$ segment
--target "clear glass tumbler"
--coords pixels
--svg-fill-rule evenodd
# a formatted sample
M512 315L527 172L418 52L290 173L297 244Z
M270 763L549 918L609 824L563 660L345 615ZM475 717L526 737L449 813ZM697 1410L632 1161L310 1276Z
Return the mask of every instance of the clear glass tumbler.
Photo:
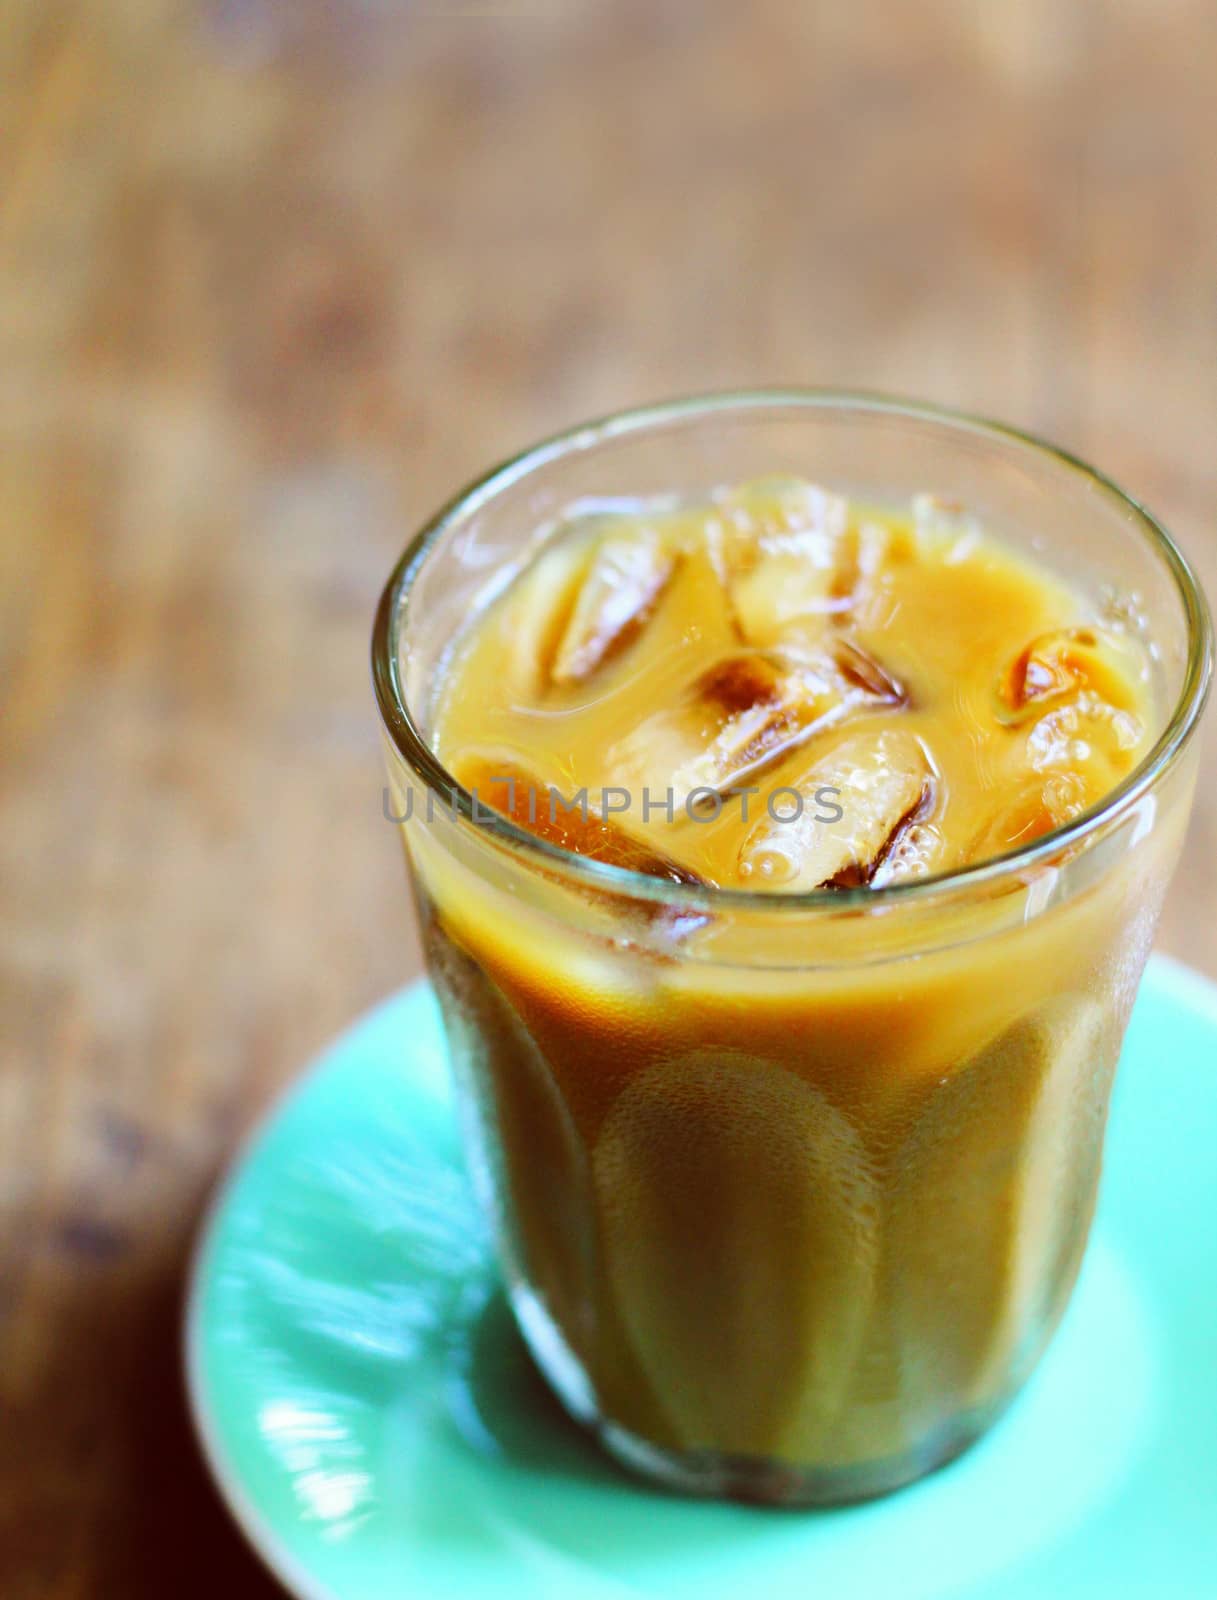
M681 1490L789 1503L832 1503L889 1491L953 1457L988 1428L1034 1368L1069 1299L1094 1209L1112 1074L1190 805L1195 773L1193 733L1206 695L1211 651L1207 610L1190 569L1161 526L1102 476L1058 451L1003 427L910 404L812 391L718 396L620 415L543 444L489 473L446 507L414 540L388 583L375 624L373 666L393 794L460 1091L472 1171L495 1220L508 1292L524 1338L562 1400L623 1462ZM901 885L790 896L682 886L568 854L475 807L430 751L431 715L450 646L471 615L522 566L537 526L583 496L689 494L777 473L793 472L872 503L901 504L927 489L961 500L991 530L1036 556L1143 629L1159 680L1154 747L1137 770L1090 813L1024 848L971 868Z

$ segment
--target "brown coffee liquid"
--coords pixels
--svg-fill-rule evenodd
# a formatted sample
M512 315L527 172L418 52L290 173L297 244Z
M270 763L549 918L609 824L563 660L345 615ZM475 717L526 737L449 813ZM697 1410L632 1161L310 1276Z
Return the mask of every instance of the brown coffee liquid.
M418 815L405 828L436 986L472 1112L477 1166L496 1197L509 1285L535 1347L576 1406L716 1487L756 1493L755 1466L778 1470L774 1496L829 1499L891 1487L964 1445L1023 1380L1056 1323L1076 1274L1093 1209L1109 1084L1177 836L1163 824L1141 850L1047 912L1012 911L1011 889L903 917L763 916L750 909L661 907L581 886ZM882 514L785 479L724 492L699 506L581 509L539 539L536 554L455 642L433 717L436 753L484 802L556 845L679 884L791 892L885 887L1001 854L1080 815L1133 769L1156 734L1152 668L1129 608L1097 608L941 502Z

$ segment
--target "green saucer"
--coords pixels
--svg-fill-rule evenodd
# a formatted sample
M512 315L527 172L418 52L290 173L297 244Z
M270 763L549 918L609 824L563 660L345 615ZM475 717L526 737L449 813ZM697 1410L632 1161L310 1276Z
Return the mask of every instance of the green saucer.
M1002 1423L957 1463L887 1499L833 1512L774 1511L674 1498L626 1477L559 1409L526 1357L498 1286L489 1245L461 1167L436 1006L421 984L385 1003L338 1041L276 1109L244 1154L213 1212L196 1259L187 1334L189 1382L197 1426L215 1478L247 1536L288 1589L308 1600L468 1600L483 1596L570 1600L753 1595L768 1600L914 1600L932 1596L1039 1597L1217 1596L1217 988L1159 958L1146 975L1120 1070L1098 1222L1074 1300L1042 1368Z

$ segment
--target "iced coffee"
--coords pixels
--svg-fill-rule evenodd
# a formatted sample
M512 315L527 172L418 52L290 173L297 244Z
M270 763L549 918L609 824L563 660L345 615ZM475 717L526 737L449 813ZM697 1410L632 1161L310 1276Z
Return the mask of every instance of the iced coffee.
M461 1082L474 1169L499 1226L506 1277L519 1322L548 1377L621 1458L680 1488L772 1500L825 1502L883 1491L950 1457L988 1426L1031 1370L1059 1319L1077 1274L1094 1207L1111 1076L1183 818L1134 818L1103 860L1085 848L1085 820L1143 764L1163 724L1161 670L1134 596L1084 589L992 530L965 505L932 493L885 506L786 477L713 487L701 495L582 501L549 518L452 639L435 679L430 747L464 807L446 815L440 786L398 785L429 960Z

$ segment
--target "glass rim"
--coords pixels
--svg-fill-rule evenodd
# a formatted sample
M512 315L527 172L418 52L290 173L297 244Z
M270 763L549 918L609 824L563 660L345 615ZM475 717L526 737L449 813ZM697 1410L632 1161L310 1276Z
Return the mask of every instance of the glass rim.
M400 757L452 815L551 873L556 869L597 892L662 903L767 914L893 908L1012 881L1098 834L1157 785L1186 745L1204 709L1212 674L1213 638L1208 605L1193 568L1162 524L1135 498L1106 475L1068 451L1019 428L963 411L871 391L821 388L782 387L709 392L624 410L568 428L525 448L472 479L423 524L394 567L380 597L372 632L372 677L382 723ZM779 407L876 415L932 424L1018 446L1070 470L1127 510L1171 573L1182 602L1187 625L1188 658L1179 694L1161 735L1129 775L1081 815L1028 843L974 863L880 887L822 888L794 894L709 884L686 885L585 856L545 840L478 803L436 756L411 714L401 682L399 645L414 581L433 550L449 530L540 467L608 441L679 422Z

